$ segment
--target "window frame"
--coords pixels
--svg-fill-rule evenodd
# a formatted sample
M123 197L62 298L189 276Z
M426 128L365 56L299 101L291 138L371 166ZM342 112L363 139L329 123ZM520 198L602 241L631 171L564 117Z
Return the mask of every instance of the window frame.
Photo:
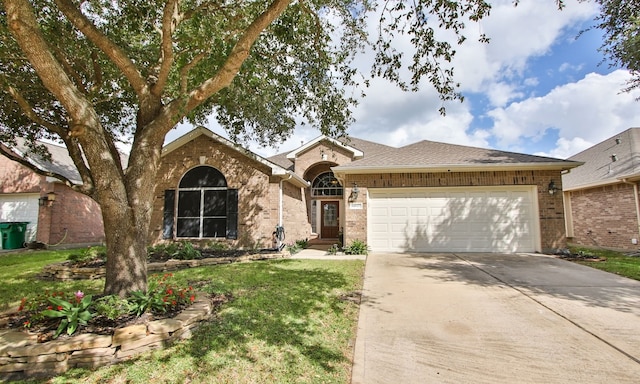
M333 172L329 171L320 174L313 179L311 186L311 197L342 197L344 194L344 187L340 183L335 176ZM326 186L319 186L320 183L327 184L327 179L329 183L335 182L336 187Z

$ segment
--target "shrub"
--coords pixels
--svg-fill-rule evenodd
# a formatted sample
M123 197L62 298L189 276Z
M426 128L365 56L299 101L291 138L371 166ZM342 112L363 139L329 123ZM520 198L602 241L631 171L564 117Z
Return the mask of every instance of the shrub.
M179 242L175 242L148 247L147 250L149 256L155 255L161 258L170 258L184 260L191 260L201 258L201 252L193 246L193 244L187 241L181 241Z
M328 248L327 253L327 254L332 255L336 255L338 253L339 249L339 248L338 244L333 244L332 246Z
M68 256L67 260L74 262L84 262L94 260L102 260L102 261L106 260L106 248L102 246L96 246L94 247L89 247L83 250L79 253L73 253Z
M159 313L165 313L169 308L176 309L186 307L195 300L195 293L192 287L177 287L173 281L173 274L168 273L161 276L155 274L149 278L147 292L137 291L133 292L129 300L132 306L132 310L138 317L146 312Z
M364 242L356 239L352 241L350 245L346 246L343 250L345 254L354 255L368 255L369 249L368 245Z
M300 251L308 246L308 241L309 240L306 239L302 240L296 240L293 244L287 245L287 249L292 255L299 252Z
M101 315L111 320L114 320L124 315L131 313L134 309L131 303L125 298L121 298L115 295L107 295L94 300L95 316Z
M216 251L226 251L230 249L230 246L226 243L218 241L212 241L207 244L207 248Z

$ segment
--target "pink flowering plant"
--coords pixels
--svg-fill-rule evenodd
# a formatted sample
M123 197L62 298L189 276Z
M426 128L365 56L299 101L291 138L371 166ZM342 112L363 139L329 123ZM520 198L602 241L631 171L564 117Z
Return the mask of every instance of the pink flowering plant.
M147 292L138 291L125 298L120 298L116 296L96 296L88 295L79 290L75 292L49 291L27 298L23 298L16 314L9 322L10 327L23 327L42 334L44 338L51 337L56 338L63 333L71 335L77 332L80 327L100 332L117 327L121 322L125 323L146 313L158 318L170 317L187 307L196 300L196 295L193 287L175 281L173 274L168 273L163 275L150 275L148 283L149 288Z
M94 315L88 310L92 303L92 295L85 295L81 290L74 293L74 298L70 301L57 297L49 297L48 300L55 308L46 309L42 313L43 316L51 318L61 318L61 321L53 337L56 338L66 329L68 335L74 334L80 324L85 325Z

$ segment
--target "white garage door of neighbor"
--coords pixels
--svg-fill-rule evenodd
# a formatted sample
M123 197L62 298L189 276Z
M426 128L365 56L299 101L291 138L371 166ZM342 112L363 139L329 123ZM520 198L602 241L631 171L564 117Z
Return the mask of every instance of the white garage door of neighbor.
M537 250L539 242L538 211L535 186L520 186L518 187L473 187L369 189L368 204L368 242L372 251L387 252L533 252Z
M0 222L28 222L27 229L25 236L25 241L29 242L35 240L38 220L39 205L38 202L39 194L12 194L10 195L0 195Z

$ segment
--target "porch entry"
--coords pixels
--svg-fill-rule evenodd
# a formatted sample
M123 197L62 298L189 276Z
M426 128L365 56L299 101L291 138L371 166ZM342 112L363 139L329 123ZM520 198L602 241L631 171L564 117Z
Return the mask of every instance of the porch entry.
M321 230L320 237L324 239L334 238L338 238L339 232L339 201L322 201L321 206Z

